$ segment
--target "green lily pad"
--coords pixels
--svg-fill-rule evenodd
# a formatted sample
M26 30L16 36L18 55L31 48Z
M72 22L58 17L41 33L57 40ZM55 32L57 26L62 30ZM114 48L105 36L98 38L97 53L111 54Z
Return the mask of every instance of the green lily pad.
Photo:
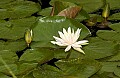
M103 1L99 0L89 0L91 1L88 0L51 0L50 4L53 5L54 5L54 2L56 1L69 2L74 3L78 5L83 6L83 9L88 12L92 12L102 7L103 5Z
M11 77L10 77L2 73L0 73L0 77L3 78L13 78Z
M10 75L11 76L10 72L3 64L1 67L0 65L0 70L1 68L0 72L5 74L6 75ZM12 72L16 72L17 65L15 64L7 64L7 65L11 71Z
M62 30L64 27L67 31L68 27L74 28L76 30L78 28L82 28L82 33L81 31L80 39L81 39L85 38L89 33L90 35L90 31L82 24L72 19L70 19L63 17L57 16L53 16L55 17L46 17L40 18L37 24L34 28L33 30L34 34L34 36L33 41L50 42L52 39L53 41L53 36L58 36L58 31L62 31Z
M17 78L34 78L33 73L30 72L30 73L26 75L20 76Z
M9 41L5 42L1 41L0 43L1 47L0 45L0 51L4 50L7 51L13 51L14 53L18 51L20 51L26 48L27 45L26 45L25 41L21 40L17 40L19 41Z
M52 59L53 57L53 52L55 51L48 49L50 48L39 48L35 49L31 49L26 51L25 52L20 58L20 61L27 62L35 62L41 64L46 62Z
M116 24L110 24L112 25L108 26L117 32L120 32L120 23L114 23Z
M111 30L112 31L106 30L100 30L97 32L97 36L105 40L114 41L119 41L120 39L119 34L120 36L120 34L116 32Z
M31 43L31 48L39 48L37 47L41 48L48 47L53 48L57 48L59 47L52 44L49 42L36 41Z
M120 20L120 13L114 13L116 14L112 14L108 19L109 20Z
M19 39L24 38L24 36L25 30L31 28L32 26L36 21L36 17L28 17L30 18L25 18L13 20L7 21L8 22L1 20L0 23L0 33L2 33L4 34L0 34L0 38L5 39L10 39L15 40Z
M61 1L55 1L53 7L54 5L53 10L52 16L53 15L58 15L59 13L67 8L69 8L73 6L76 6L74 3ZM67 14L68 14L68 13L67 12Z
M100 74L106 72L112 72L119 77L120 77L120 70L118 66L116 65L120 64L119 62L102 62L101 65L102 63L102 67L98 73Z
M90 39L89 42L89 44L87 46L83 47L85 53L85 57L87 57L95 59L105 58L106 57L111 56L117 53L118 52L118 48L119 46L115 43L111 41L107 41L101 40L97 38L95 39L97 40L93 39L95 40Z
M52 7L48 7L48 8L43 9L36 14L40 15L45 16L50 16L52 9Z
M6 0L2 1L2 0L0 1L0 5L5 4L11 2L16 0Z
M49 77L54 78L64 78L62 77L63 73L63 72L57 68L53 66L48 65L44 65L42 66L41 66L33 71L33 76L36 78L51 78Z
M1 50L0 53L0 55L4 61L8 64L14 64L18 59L17 54L14 52L7 50ZM0 66L4 65L3 64L2 60L1 62L0 60Z
M119 4L120 6L120 0L106 0L106 2L110 4L110 8L113 9L119 9L120 8Z
M3 5L5 6L1 6L2 10L1 8L2 13L0 13L1 20L2 19L9 18L21 18L30 16L35 13L39 11L41 7L36 4L36 3L29 1L15 1L8 4ZM4 16L6 17L3 17Z
M64 59L68 58L72 60L76 59L80 59L84 58L85 55L79 52L72 49L70 51L66 52L63 50L66 48L61 48L57 49L58 48L54 49L54 57L58 59ZM70 53L70 54L69 55L69 53Z
M120 32L119 34L120 30L120 23L114 23L116 24L111 24L109 27L112 29L114 29L112 30L100 30L97 32L97 36L103 39L117 42L120 42ZM114 30L115 30L116 31L112 31Z
M67 77L70 78L68 77L75 78L86 78L90 77L98 71L101 67L100 63L97 62L93 60L87 59L85 59L81 61L78 60L77 62L68 62L70 61L66 62L68 61L64 62L65 61L59 61L55 63L57 67L58 65L59 69L63 71L64 73L64 77L67 78Z
M118 53L118 54L114 56L110 59L108 60L111 61L120 61L120 53Z
M30 73L32 73L30 71L34 70L37 67L38 63L22 63L22 64L17 65L17 71L16 72L14 72L15 75L22 75L23 76L23 75L26 75ZM29 72L29 73L28 72Z
M79 58L83 58L84 56L85 55L72 49L68 52L66 52L63 50L67 47L62 48L64 47L61 47L54 45L49 42L44 43L46 42L32 42L31 44L31 48L39 48L37 47L42 48L48 47L52 49L50 50L53 50L54 54L54 58L61 59L65 59L70 52L70 57L68 57L72 59L75 58L73 59Z
M76 20L81 21L85 20L90 18L90 17L87 12L83 9L81 9L81 10L77 15L75 18Z

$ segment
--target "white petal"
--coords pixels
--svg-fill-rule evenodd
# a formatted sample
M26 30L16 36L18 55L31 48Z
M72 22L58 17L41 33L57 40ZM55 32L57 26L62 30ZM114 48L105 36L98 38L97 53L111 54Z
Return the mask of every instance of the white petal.
M74 35L74 38L73 39L75 43L78 39L80 35L81 29L78 28Z
M66 39L63 33L59 31L58 32L61 38L65 41L66 41Z
M56 42L55 41L51 41L52 44L56 44Z
M71 45L67 46L67 48L65 50L65 52L70 50L71 49Z
M83 40L76 42L76 44L83 45L88 44L88 42L87 44L88 40Z
M83 50L80 48L72 47L79 52L83 53L84 54L85 54Z
M81 47L83 46L80 45L75 43L71 45L73 46L71 47L78 47L76 48Z
M69 35L65 29L64 27L63 29L63 33L65 37L65 41L68 42L69 40Z
M61 38L53 36L57 42L62 42L63 43L64 42Z
M67 34L67 30L66 32L65 28L63 28L63 33L64 35Z
M60 42L51 41L52 44L56 44L60 46L65 46L67 45L63 44Z
M71 28L69 26L68 30L68 34L71 35Z

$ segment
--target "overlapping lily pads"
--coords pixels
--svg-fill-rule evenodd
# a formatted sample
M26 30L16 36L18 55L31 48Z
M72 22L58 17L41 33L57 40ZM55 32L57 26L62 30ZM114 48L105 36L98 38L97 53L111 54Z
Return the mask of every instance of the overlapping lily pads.
M13 1L13 2L6 4L5 4L1 6L0 7L1 8L0 11L0 19L11 18L21 18L30 16L40 10L40 6L33 2L29 1Z
M31 1L33 0L28 1L18 0L5 0L0 2L0 57L0 78L12 78L12 76L11 72L18 78L74 78L119 78L120 76L120 40L120 30L119 15L119 0L63 0L51 0L50 3L51 6L43 9L41 11L41 1L35 2ZM82 33L81 31L80 36L79 40L80 40L84 39L89 41L89 45L80 47L84 50L85 54L80 53L72 49L70 51L66 52L64 51L65 47L60 47L56 45L51 44L50 41L54 40L53 36L59 36L58 31L63 31L63 28L68 29L69 26L75 30L78 28L82 28ZM28 47L26 43L25 44L24 35L26 29L30 29L33 30L32 35L33 40L32 41ZM104 18L100 15L102 11L103 7L107 3L109 3L111 12L113 11L114 15L110 13L110 16L107 17L109 18ZM105 25L103 24L107 25L108 29L106 30L99 30L99 28L96 34L95 32L95 37L90 37L91 32L89 31L89 30L85 25L89 26L90 29L94 29L92 31L94 31L95 26L99 27L99 25ZM94 25L88 25L88 23L94 23ZM107 10L106 13L108 12ZM113 22L115 21L116 23Z
M76 29L78 28L76 27L81 28L82 28L82 30L80 38L81 39L85 38L86 36L90 34L90 31L82 24L74 20L70 19L69 19L65 17L53 16L55 17L45 17L39 18L39 20L37 24L34 28L33 30L34 34L34 38L33 41L49 41L53 40L53 36L58 36L58 31L62 31L63 28L67 29L69 27Z

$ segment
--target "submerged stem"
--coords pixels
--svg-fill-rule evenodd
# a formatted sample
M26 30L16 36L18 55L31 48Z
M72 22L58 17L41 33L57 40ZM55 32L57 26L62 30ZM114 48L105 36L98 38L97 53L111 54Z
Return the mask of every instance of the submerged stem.
M1 56L0 55L0 59L1 61L7 69L12 76L13 78L17 78L8 66Z
M66 57L66 60L69 59L70 55L71 55L71 51L69 51Z

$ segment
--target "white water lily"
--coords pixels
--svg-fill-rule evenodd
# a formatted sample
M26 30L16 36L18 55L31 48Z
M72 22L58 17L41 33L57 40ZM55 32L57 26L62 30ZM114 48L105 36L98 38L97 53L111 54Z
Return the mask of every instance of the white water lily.
M65 50L65 52L68 51L73 47L73 49L74 49L84 54L85 54L83 50L81 49L82 47L82 45L84 45L88 44L88 40L85 40L77 41L80 35L81 29L78 28L76 32L74 32L74 29L71 30L70 26L66 32L65 28L63 28L63 33L59 31L58 31L60 38L55 36L53 36L56 41L51 41L52 44L55 44L61 46L67 46Z

